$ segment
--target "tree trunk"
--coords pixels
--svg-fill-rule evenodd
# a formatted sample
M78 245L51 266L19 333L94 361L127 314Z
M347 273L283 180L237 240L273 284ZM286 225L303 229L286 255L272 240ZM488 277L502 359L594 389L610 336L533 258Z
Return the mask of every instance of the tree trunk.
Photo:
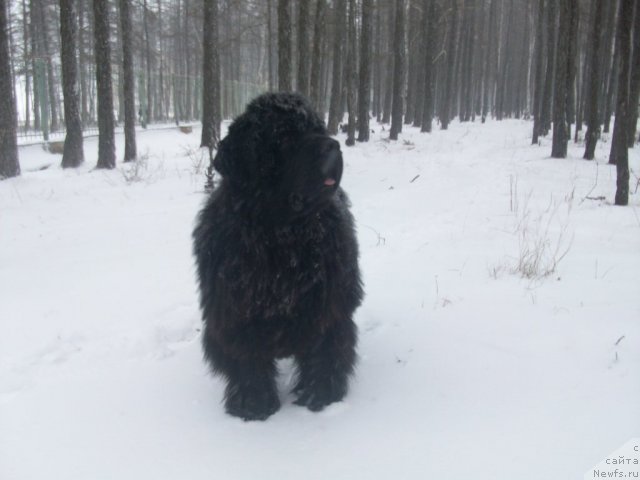
M542 98L544 78L544 54L543 35L544 13L544 6L545 0L538 0L538 15L536 29L535 58L536 63L534 93L533 112L534 120L532 140L532 144L537 144L539 136L541 132L541 122Z
M37 77L37 65L36 60L39 53L39 43L36 39L37 21L36 7L34 5L35 0L29 0L29 15L30 17L29 26L31 53L31 69L33 73L33 101L34 123L34 130L41 130L44 119L41 119L41 97L44 92L40 92L40 86Z
M358 136L357 140L360 142L368 141L370 136L369 119L371 91L372 55L372 47L371 43L373 15L373 0L363 0L362 5L362 28L361 30L359 86L358 101Z
M352 147L355 143L356 117L357 106L356 101L357 78L356 67L357 58L356 31L356 5L355 0L349 0L348 39L348 51L346 63L347 110L348 114L347 134L346 145Z
M167 117L165 98L164 62L162 37L160 37L159 42L160 59L159 63L158 76L156 102L154 106L154 110L156 113L156 117L164 121ZM157 5L158 15L157 19L158 27L158 31L162 32L163 25L161 0L157 0Z
M299 0L298 11L298 63L297 86L297 90L305 96L309 96L309 9L309 0Z
M484 73L484 83L482 105L482 123L484 123L489 113L489 106L491 103L491 92L495 83L493 74L493 66L495 62L492 57L497 57L494 47L497 45L496 39L498 34L497 31L497 12L497 0L491 0L489 11L487 26L487 45L485 54Z
M383 62L382 43L382 18L380 5L378 0L375 6L375 31L374 35L375 41L375 50L373 60L373 109L372 107L373 114L378 122L380 122L382 118L382 66Z
M550 121L551 107L553 98L554 86L554 76L556 49L556 8L557 0L549 0L547 4L547 23L546 27L547 33L547 52L546 72L544 90L542 99L541 118L540 124L541 128L540 134L546 136L550 129Z
M152 67L151 42L149 29L150 25L149 13L149 9L147 0L143 0L143 14L144 34L145 56L146 78L146 109L142 112L144 117L143 122L145 126L154 119L154 115L152 103L153 98L152 97L153 93L151 73Z
M461 80L460 121L470 121L473 107L472 100L472 69L474 57L475 33L475 10L476 6L474 0L465 0L465 4L466 9L465 16L465 22L466 26L464 34L464 47L463 63L461 71Z
M417 30L414 51L410 54L416 57L415 62L416 73L415 74L415 90L413 120L413 126L421 128L423 115L422 110L424 106L424 91L425 57L424 52L426 48L426 29L424 29L424 15L426 11L423 12L422 8L423 0L419 1L421 2L416 1L416 18Z
M30 56L29 45L29 33L26 0L22 0L23 32L23 57L25 80L25 123L24 128L27 132L30 128L30 111L31 83L31 76L29 70L29 60Z
M201 147L207 147L210 151L215 148L220 138L220 82L218 36L218 0L203 0L203 62L202 73L203 77L202 94L202 124Z
M604 123L603 132L607 134L610 130L610 123L612 114L613 104L615 94L617 85L617 81L619 73L620 54L619 37L615 26L612 30L612 35L613 51L611 55L611 63L609 67L610 73L608 79L608 84L606 88L606 92L604 108ZM610 8L614 10L613 17L614 25L618 26L618 12L620 8L620 0L614 0L610 6Z
M183 117L182 102L181 95L184 91L182 83L184 78L183 73L183 54L181 46L182 42L181 28L183 13L181 7L185 0L178 0L173 28L174 57L173 60L174 67L173 82L174 87L173 90L174 120L175 124L179 125L180 121ZM148 80L149 80L148 101L150 105L153 98L151 79L150 74Z
M272 0L267 0L266 6L267 12L267 40L268 74L269 75L268 82L268 86L269 90L273 90L275 85L275 67L273 59L273 45L272 12Z
M581 56L579 51L577 55L577 61L578 63L577 72L581 71L580 78L576 77L576 91L577 95L576 118L576 125L575 129L574 142L578 144L579 138L579 132L582 131L584 121L586 100L585 95L586 89L586 85L588 81L587 61L586 61L588 54L585 48L584 56Z
M9 29L7 14L7 0L0 0L0 179L17 176L20 172L17 147L16 112L15 100L12 76L10 66Z
M567 101L566 108L567 128L569 139L571 136L571 124L575 122L576 116L576 87L575 89L576 80L578 49L578 39L579 15L578 0L569 0L569 28L568 37L569 39L567 57Z
M394 3L391 1L387 3L388 20L387 25L387 38L385 56L386 70L384 73L385 78L384 87L384 97L382 123L389 123L391 119L391 114L393 90L393 68L394 64L393 49L393 34L395 26L395 12Z
M512 60L511 56L514 49L513 40L514 29L512 24L513 20L514 0L510 0L506 23L503 20L503 31L507 31L503 49L504 51L501 55L501 63L499 75L499 80L496 95L495 112L497 120L502 120L506 112L505 106L507 93L509 89L507 82L510 73L513 69L511 66Z
M122 49L122 63L124 104L124 122L125 144L124 161L126 162L135 160L137 155L135 125L136 114L135 103L135 83L133 67L132 37L132 31L130 7L130 0L119 0L120 8L121 39Z
M449 26L448 31L446 56L447 60L447 71L445 80L444 93L440 115L441 129L447 130L450 120L451 107L454 94L453 88L455 65L455 49L457 33L458 9L458 0L454 0L449 3L451 3L451 9L448 22Z
M79 5L78 22L79 20L78 38L79 64L80 72L79 76L80 80L81 108L81 118L84 126L88 125L91 121L88 104L89 102L89 91L87 79L87 66L88 62L85 47L84 33L85 25L85 2L80 0Z
M322 47L324 36L324 30L326 6L326 0L317 0L314 26L313 43L313 50L311 62L310 88L312 105L324 120L323 102L321 86L322 82L322 71L321 67L322 61Z
M600 70L602 75L601 82L599 86L599 110L601 118L601 123L603 123L603 119L606 109L607 96L610 79L613 73L613 67L615 63L614 51L615 49L615 31L617 16L617 8L618 0L607 0L605 3L605 18L602 19L605 24L605 29L601 33L603 36L601 42L602 53L600 56L601 65Z
M475 60L474 103L474 109L471 121L475 121L476 116L480 117L482 114L482 109L483 85L486 80L485 77L486 73L485 68L486 59L485 58L488 47L487 44L487 38L485 25L488 16L485 7L487 2L484 0L480 0L479 13L476 29L477 33L476 37L478 53Z
M76 0L60 0L60 22L62 75L64 102L64 112L66 131L62 161L63 168L77 167L84 162L82 125L79 108L79 102L77 85L78 81L78 63L76 55L77 47L77 17Z
M123 63L122 52L123 54L122 41L122 36L120 18L121 18L120 11L120 3L119 0L115 3L115 14L117 18L115 31L116 43L115 59L111 59L115 62L117 73L117 85L116 89L117 105L116 126L124 122L124 80L122 67Z
M37 1L38 33L41 45L40 51L44 56L47 73L47 83L49 104L50 120L49 128L51 132L59 130L59 124L58 105L56 101L55 82L55 77L53 69L53 64L51 60L51 41L49 36L48 23L46 20L44 1Z
M602 20L605 0L593 0L591 7L591 35L588 55L589 81L586 96L589 103L587 121L587 131L585 137L585 148L584 159L590 160L594 159L595 149L600 133L600 122L599 107L601 67L600 55L602 51L601 44L602 33L601 32Z
M278 87L280 91L292 91L292 82L291 75L292 71L291 64L291 29L290 6L290 0L278 0Z
M335 9L335 26L333 50L333 64L332 79L331 96L329 112L328 129L329 134L334 135L338 133L338 123L342 120L343 112L343 107L341 102L342 88L342 53L344 28L345 10L345 0L336 0Z
M415 116L415 111L417 91L417 74L419 67L418 57L417 53L420 48L419 36L420 18L418 14L417 3L420 0L408 0L408 9L409 15L407 19L407 50L405 62L406 62L406 102L404 116L404 124L412 124Z
M404 86L405 64L405 7L404 0L396 0L395 26L394 37L394 59L393 82L392 115L390 133L390 140L398 140L398 134L402 131L403 115L403 100Z
M613 136L609 164L616 164L617 175L615 205L628 205L630 170L629 169L627 139L628 129L629 101L630 63L632 19L633 15L634 0L621 0L620 4L617 31L617 42L620 53L616 111Z
M99 131L97 168L115 168L115 149L113 101L109 31L110 27L109 20L109 0L93 0L94 20L94 45L96 68L96 75L98 110L98 125Z
M432 122L434 107L434 97L433 80L435 67L433 62L435 41L436 41L436 20L435 18L436 12L435 8L436 4L436 0L424 0L423 5L424 14L423 26L425 33L425 46L424 53L425 57L424 64L424 85L421 132L432 132Z
M189 7L189 2L185 1L184 6L185 10L183 16L182 39L182 49L184 60L183 93L184 91L183 102L183 120L188 121L193 118L192 109L193 102L192 97L192 81L191 62L192 52L189 45L189 20L190 16Z
M554 93L553 116L553 136L551 157L556 158L565 158L567 154L568 135L567 120L568 86L568 79L569 75L568 66L569 49L567 47L570 40L571 11L570 0L559 0L559 23L556 54L555 70Z
M527 118L530 112L529 97L529 87L531 52L530 43L531 25L529 19L529 4L527 4L522 19L524 23L524 32L522 38L522 42L520 50L520 59L516 81L517 81L514 109L515 118Z
M634 31L632 55L633 61L631 68L630 90L629 99L630 110L629 113L629 127L627 139L627 144L630 149L634 146L637 121L638 119L638 104L640 100L640 6L636 1L635 10L633 33Z

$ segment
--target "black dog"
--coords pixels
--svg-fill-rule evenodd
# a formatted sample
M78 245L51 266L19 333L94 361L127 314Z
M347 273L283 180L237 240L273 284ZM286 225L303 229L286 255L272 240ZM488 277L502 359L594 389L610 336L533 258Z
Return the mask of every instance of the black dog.
M356 358L355 348L357 331L351 317L363 298L358 262L358 249L347 197L339 185L344 168L339 143L329 137L323 122L302 96L295 94L264 94L249 104L246 111L231 124L228 134L220 143L214 164L223 179L200 213L193 236L200 291L200 302L205 326L202 339L205 357L214 372L226 377L225 407L227 412L246 420L265 419L278 410L280 403L276 386L276 358L294 356L297 366L296 403L317 411L345 396Z

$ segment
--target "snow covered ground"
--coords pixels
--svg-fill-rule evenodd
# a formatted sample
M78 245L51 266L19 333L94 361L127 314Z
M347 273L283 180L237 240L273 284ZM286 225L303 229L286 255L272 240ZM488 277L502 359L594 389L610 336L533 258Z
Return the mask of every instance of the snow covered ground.
M346 400L316 414L291 404L291 363L281 363L282 409L264 423L246 423L224 414L221 402L223 383L207 374L199 346L200 324L190 238L195 214L203 200L198 129L188 136L175 130L140 132L137 144L146 164L135 171L121 163L115 171L95 171L97 138L86 139L86 165L75 172L59 169L59 159L36 146L20 148L23 176L0 183L0 478L8 480L277 479L574 479L640 432L640 198L632 173L630 207L614 207L615 169L606 163L609 143L598 142L597 162L582 161L583 146L570 143L568 160L550 159L549 138L540 146L530 146L530 122L514 121L454 124L428 135L407 126L399 142L389 143L378 125L371 143L343 149L346 165L343 185L350 194L357 223L367 297L356 318L360 331L358 375ZM633 172L640 173L640 146L630 151ZM118 155L123 153L123 138L118 136Z

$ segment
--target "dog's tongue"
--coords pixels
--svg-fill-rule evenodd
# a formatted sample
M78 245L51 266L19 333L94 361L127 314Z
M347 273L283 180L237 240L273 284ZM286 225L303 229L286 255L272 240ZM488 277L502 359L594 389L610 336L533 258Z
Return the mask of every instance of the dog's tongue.
M327 178L326 180L325 178L324 185L327 186L332 186L336 184L336 180L332 178Z

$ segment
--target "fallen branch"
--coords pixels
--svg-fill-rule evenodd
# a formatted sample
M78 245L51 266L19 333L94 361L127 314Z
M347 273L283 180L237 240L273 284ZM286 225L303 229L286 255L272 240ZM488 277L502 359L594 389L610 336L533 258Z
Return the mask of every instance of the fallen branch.
M595 197L590 197L590 195L595 189L597 185L598 181L598 174L599 170L598 168L598 164L596 161L596 175L594 185L584 198L581 200L580 205L586 200L603 200L606 198L604 197L599 197L601 196Z

